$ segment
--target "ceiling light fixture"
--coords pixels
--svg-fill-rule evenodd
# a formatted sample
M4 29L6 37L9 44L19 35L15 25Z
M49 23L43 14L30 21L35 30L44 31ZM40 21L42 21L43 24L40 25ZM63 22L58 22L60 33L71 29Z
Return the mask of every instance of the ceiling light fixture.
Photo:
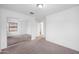
M43 4L37 4L36 6L39 8L43 8Z

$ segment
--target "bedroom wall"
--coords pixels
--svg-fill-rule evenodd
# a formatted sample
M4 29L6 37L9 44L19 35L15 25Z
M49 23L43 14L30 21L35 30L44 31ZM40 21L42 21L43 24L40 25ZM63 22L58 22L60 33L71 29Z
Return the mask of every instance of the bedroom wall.
M1 19L0 20L1 24L0 22L1 25L0 30L1 34L0 32L1 36L0 38L1 44L0 42L1 46L0 44L1 49L8 47L7 46L7 35L12 35L25 34L27 33L27 20L31 20L30 19L32 20L32 17L25 15L21 13L15 12L7 9L1 8L0 9L1 14L0 12ZM7 19L8 17L15 18L17 18L17 23L18 21L20 28L19 26L18 32L14 33L7 33ZM21 26L20 27L20 25L21 25Z
M1 28L0 30L0 49L1 47ZM1 14L0 16L0 29L1 27ZM1 48L0 50L1 52ZM0 11L0 13L1 13L1 12Z
M32 35L32 40L34 40L36 36L37 28L37 23L35 19L35 17L31 18L33 19L28 20L27 31L27 33Z
M0 30L0 48L1 48L1 30ZM1 28L1 14L0 14L0 28ZM1 49L0 49L1 52ZM1 12L0 12L1 13Z
M47 40L55 43L69 48L79 51L79 6L75 7L74 7L67 10L65 10L61 12L47 16L46 23L46 38Z

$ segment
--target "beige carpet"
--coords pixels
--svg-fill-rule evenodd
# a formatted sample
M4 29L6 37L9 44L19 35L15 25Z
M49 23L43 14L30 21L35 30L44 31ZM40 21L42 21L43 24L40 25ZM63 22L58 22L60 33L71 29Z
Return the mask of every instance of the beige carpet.
M10 36L7 37L7 45L10 46L16 44L20 42L31 40L31 35L27 34L24 34L22 35Z
M44 38L40 38L42 39L37 39L23 42L16 44L13 46L7 48L3 50L4 51L0 53L5 54L78 54L79 52L65 47L55 44L45 40Z

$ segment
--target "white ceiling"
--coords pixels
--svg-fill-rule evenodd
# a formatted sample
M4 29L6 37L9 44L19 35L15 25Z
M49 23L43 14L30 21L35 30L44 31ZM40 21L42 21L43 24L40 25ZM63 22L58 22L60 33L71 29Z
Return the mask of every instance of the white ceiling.
M23 13L27 15L35 16L39 16L40 17L45 16L59 12L67 9L75 6L79 6L76 4L45 4L43 8L39 9L41 8L36 7L36 5L34 4L0 4L0 7L6 8L11 10ZM32 15L28 12L34 12L34 14Z

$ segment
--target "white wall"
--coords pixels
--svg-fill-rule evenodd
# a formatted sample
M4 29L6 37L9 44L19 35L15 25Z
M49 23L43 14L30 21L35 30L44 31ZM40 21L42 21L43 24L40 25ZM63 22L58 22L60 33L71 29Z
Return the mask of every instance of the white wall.
M6 25L5 25L6 24L6 20L4 20L4 18L2 18L2 15L0 19L0 24L1 26L0 26L0 49L5 48L7 47L7 39L6 39L7 37L6 37L6 29L5 29L6 28ZM2 14L2 13L1 13ZM5 23L5 24L4 24Z
M1 48L1 29L0 29L0 48ZM1 14L0 14L0 28L1 28ZM0 49L1 52L1 49ZM0 12L1 13L1 12Z
M60 45L62 45L69 48L79 51L79 6L75 7L72 8L58 13L47 16L46 25L46 39L52 42L56 43Z
M19 27L20 25L22 26L18 28L20 29L17 30L19 30L18 34L23 34L27 33L27 29L26 31L27 27L27 23L26 25L28 19L29 21L31 19L32 21L32 17L26 15L16 12L6 9L2 8L0 8L0 17L1 15L0 23L1 27L0 28L0 33L1 31L0 35L1 33L0 38L0 42L1 46L0 44L1 49L8 47L7 46L7 19L8 17L17 18L18 21L16 22L19 22ZM8 33L11 34L13 33ZM20 23L20 21L21 21L21 22ZM25 23L24 24L24 22L25 22Z
M32 35L32 40L34 40L37 34L37 23L34 17L32 19L28 20L28 25L27 26L28 30L27 28L27 33Z

